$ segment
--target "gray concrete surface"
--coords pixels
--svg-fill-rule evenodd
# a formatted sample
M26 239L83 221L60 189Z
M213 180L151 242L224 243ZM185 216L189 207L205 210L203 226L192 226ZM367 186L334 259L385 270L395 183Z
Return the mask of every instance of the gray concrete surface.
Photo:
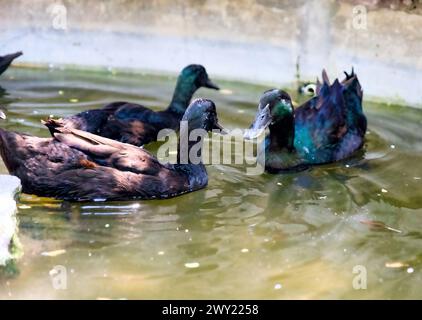
M20 180L14 176L4 175L0 175L0 266L3 266L13 257L9 249L12 240L17 230L17 222L15 214L16 210L16 205L15 198L21 187Z
M18 62L22 64L53 65L72 65L107 68L126 68L159 72L178 72L184 65L194 62L204 64L214 77L281 85L293 82L296 78L296 65L298 61L300 79L314 80L324 66L333 77L354 66L359 75L367 97L395 103L409 104L414 107L422 107L422 24L421 5L419 1L349 0L345 1L323 0L242 0L238 1L220 0L188 0L184 1L156 0L151 1L113 0L106 1L58 0L18 0L12 1L0 0L0 54L22 49L25 54Z

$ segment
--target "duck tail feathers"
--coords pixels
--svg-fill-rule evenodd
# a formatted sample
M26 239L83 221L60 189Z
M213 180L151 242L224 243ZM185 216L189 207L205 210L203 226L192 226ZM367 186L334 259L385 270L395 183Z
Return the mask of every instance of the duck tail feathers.
M316 82L316 95L319 95L320 93L322 84L321 83L319 79L319 77L317 77Z
M356 77L356 75L354 71L354 67L353 66L350 74L345 71L344 70L345 78L342 82L346 82Z
M323 83L329 85L330 85L329 79L327 73L325 69L322 70L322 75Z
M55 132L56 133L63 132L64 124L64 123L63 119L54 119L50 118L46 120L41 120L41 123L46 126L49 130L51 135L54 137Z

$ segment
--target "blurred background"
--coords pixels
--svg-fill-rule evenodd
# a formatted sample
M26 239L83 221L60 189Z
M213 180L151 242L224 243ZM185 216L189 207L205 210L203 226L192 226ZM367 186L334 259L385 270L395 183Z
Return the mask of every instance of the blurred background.
M72 65L105 68L122 68L175 73L188 63L196 62L204 64L212 75L232 80L243 80L266 84L285 85L295 80L314 80L325 67L332 77L338 77L345 70L350 70L353 65L359 75L367 97L389 102L422 106L422 13L422 2L418 0L347 0L343 1L323 0L243 0L239 1L219 0L142 0L138 1L124 0L93 1L71 0L18 0L14 1L0 0L0 54L23 49L25 55L17 63L57 66Z

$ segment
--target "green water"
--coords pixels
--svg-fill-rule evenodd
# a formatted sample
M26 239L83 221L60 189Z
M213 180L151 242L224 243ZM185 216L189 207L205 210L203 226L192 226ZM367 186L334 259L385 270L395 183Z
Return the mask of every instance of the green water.
M318 167L297 174L247 176L242 166L208 165L209 185L206 189L169 200L136 202L91 203L75 204L22 195L18 204L19 236L25 254L17 263L18 275L0 278L0 298L268 298L272 299L303 298L422 298L422 231L422 111L394 106L364 103L370 126L365 151L344 162ZM172 94L175 78L167 77L53 70L11 69L0 81L5 92L0 101L6 107L9 118L1 127L41 136L49 136L39 121L49 115L66 116L116 100L130 100L160 109L166 106ZM219 81L224 93L202 89L195 95L211 98L216 102L222 124L231 129L247 127L253 118L260 93L269 88L253 85ZM55 290L49 272L59 264L67 269L67 290ZM367 289L357 290L353 286L354 276L353 267L361 265L367 270ZM8 172L1 163L0 173Z

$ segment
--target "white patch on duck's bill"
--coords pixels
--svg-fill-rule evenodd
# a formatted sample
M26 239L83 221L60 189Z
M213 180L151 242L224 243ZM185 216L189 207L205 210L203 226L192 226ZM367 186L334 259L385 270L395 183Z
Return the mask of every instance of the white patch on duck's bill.
M260 103L259 102L258 109L264 109L268 107L269 107L269 103L264 106L266 107L262 108L262 104Z
M308 148L307 147L303 147L303 149L305 152L305 153L309 154L310 152Z

